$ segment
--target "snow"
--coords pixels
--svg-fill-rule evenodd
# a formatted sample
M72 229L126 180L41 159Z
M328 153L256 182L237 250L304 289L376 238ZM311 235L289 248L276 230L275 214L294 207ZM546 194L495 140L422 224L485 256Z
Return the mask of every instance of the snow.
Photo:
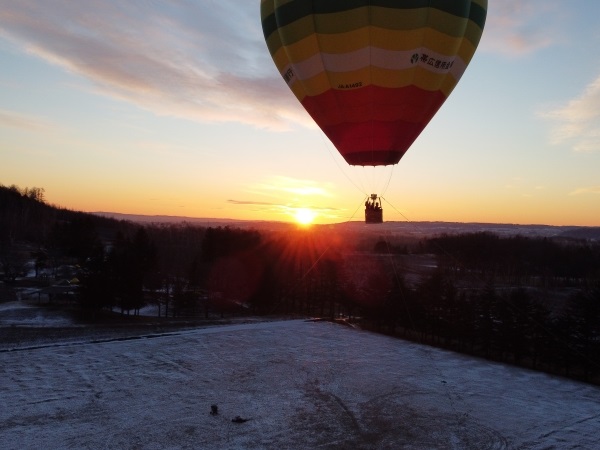
M16 348L0 350L0 448L6 449L338 449L600 449L600 389L590 385L460 355L330 323L292 320L200 328L139 339L50 344L34 348ZM237 416L251 420L238 424L230 420ZM210 415L211 405L218 405L219 415Z
M46 308L41 308L33 304L19 301L0 303L0 327L12 326L29 327L72 327L77 326L71 318L66 316L59 310L53 310Z

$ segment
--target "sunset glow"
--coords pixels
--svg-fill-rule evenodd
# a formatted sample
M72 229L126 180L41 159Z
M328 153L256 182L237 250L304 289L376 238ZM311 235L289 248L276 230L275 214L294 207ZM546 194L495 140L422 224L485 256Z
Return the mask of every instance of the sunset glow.
M297 208L295 215L296 222L304 226L312 224L315 219L317 215L316 212L308 208Z
M490 2L484 34L476 53L453 93L397 165L370 167L349 165L296 99L278 73L265 43L257 1L221 0L208 9L202 2L128 2L91 0L87 2L4 2L0 22L0 184L43 188L48 203L80 211L323 224L362 220L365 197L374 193L384 198L384 221L441 221L600 226L600 69L593 55L600 43L596 20L600 13L600 2L587 1L585 8L572 8L568 2L544 0Z

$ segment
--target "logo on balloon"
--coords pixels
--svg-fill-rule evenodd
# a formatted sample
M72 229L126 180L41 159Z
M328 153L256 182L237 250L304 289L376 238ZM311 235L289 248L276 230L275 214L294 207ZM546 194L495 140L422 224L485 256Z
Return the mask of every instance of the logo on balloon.
M338 89L351 89L360 87L364 86L362 82L354 82L356 83L344 84L338 84Z
M289 86L293 80L295 76L294 72L293 72L292 68L288 68L282 75L285 81Z

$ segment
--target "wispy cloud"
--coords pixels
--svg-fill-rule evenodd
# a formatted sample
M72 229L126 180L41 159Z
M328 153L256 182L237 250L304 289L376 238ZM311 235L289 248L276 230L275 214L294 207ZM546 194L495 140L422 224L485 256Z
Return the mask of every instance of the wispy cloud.
M226 201L230 204L250 208L255 211L261 211L281 215L287 218L295 216L299 209L307 209L314 212L322 217L337 218L339 212L339 208L332 207L325 203L332 197L331 186L312 180L299 179L281 176L274 176L262 182L253 184L246 189L250 199L230 199Z
M279 208L292 209L296 210L299 206L291 206L287 203L283 203L267 202L251 200L244 200L228 199L227 202L231 204L238 205L244 205L264 207L274 207ZM317 211L340 211L340 209L335 207L327 206L318 206L311 204L306 205L302 207Z
M488 13L482 46L484 50L500 53L507 56L520 57L550 46L562 38L564 27L560 24L564 21L566 14L565 3L554 0L529 0L525 2L520 0L489 1Z
M556 125L551 136L551 142L555 144L570 143L574 151L591 153L600 151L600 76L587 86L580 96L555 109L539 114L543 117L556 123Z
M94 91L131 103L159 115L180 117L205 122L238 122L275 130L286 129L295 124L314 128L313 122L300 106L280 78L264 44L257 3L244 0L204 0L200 2L177 1L163 2L140 0L112 0L77 2L66 0L20 0L3 2L0 12L0 34L38 57L86 79ZM488 49L512 55L522 55L550 45L560 34L558 25L565 14L556 13L563 3L556 0L504 0L491 3L484 38Z
M331 186L313 180L299 179L281 176L275 176L265 181L249 187L249 191L271 196L279 196L284 195L287 199L291 195L296 198L319 197L332 197L330 190Z
M0 110L0 126L22 129L28 131L42 130L46 131L51 128L51 124L46 120L38 117L34 117L7 110Z
M600 185L596 186L594 186L579 188L569 193L569 195L587 195L591 194L600 195Z
M227 202L232 204L239 205L248 205L269 206L283 206L283 205L276 203L271 202L267 202L248 200L240 200L231 199L227 200Z
M97 92L133 103L158 115L176 116L203 121L235 121L273 129L286 128L290 122L308 122L307 116L297 104L281 80L268 53L262 35L256 2L236 0L204 0L200 2L151 2L139 0L119 1L115 0L76 2L65 0L40 1L36 0L21 0L17 2L4 2L0 11L0 33L38 57L87 79Z

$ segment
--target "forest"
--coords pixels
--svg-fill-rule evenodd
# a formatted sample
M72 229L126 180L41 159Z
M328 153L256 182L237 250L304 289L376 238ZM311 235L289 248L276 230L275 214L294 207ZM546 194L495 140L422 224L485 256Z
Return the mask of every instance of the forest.
M37 298L43 303L81 310L91 321L102 312L135 318L142 308L153 305L159 320L207 320L237 316L307 317L337 322L459 352L600 384L600 243L592 240L500 236L486 232L419 237L378 234L358 235L336 226L291 227L272 231L232 227L205 227L184 223L142 225L69 210L47 204L43 188L0 187L0 302L14 299L18 289L49 287L67 280L69 287Z

